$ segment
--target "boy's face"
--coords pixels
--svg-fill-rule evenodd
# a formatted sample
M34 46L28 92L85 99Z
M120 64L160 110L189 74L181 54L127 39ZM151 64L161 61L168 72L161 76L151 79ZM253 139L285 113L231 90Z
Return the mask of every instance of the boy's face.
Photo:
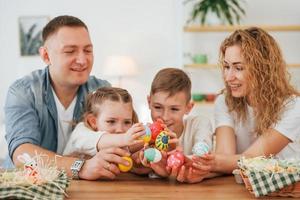
M181 134L183 130L183 119L184 115L189 113L193 106L193 103L189 102L187 102L187 98L185 93L182 91L183 92L179 92L172 96L171 95L170 97L168 92L158 92L149 96L148 97L148 102L151 113L152 120L155 121L158 119L162 119L166 125L170 130L174 132L178 135L182 135Z

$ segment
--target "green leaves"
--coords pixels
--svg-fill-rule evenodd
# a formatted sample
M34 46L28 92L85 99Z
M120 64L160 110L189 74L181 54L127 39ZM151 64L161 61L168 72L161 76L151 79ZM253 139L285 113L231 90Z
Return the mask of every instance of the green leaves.
M199 18L202 25L206 23L207 21L206 16L207 18L207 14L211 12L216 14L217 17L226 23L232 25L236 23L239 24L241 19L242 18L240 17L245 15L245 10L238 4L242 1L236 0L201 0L196 3L195 4L192 11L190 19L186 22L191 23L189 22L194 21L198 18ZM188 0L183 3L185 4L195 0Z
M20 28L20 36L21 54L22 56L35 55L39 54L38 53L39 48L42 44L41 33L41 31L39 31L35 33L36 27L37 29L37 24L33 24L26 33L21 25Z

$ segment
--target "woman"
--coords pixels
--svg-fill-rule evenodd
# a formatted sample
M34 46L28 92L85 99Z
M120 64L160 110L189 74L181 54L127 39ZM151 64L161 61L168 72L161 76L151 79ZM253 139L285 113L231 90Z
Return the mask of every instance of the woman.
M215 104L216 146L216 150L215 154L194 160L199 162L194 167L200 168L204 165L211 165L211 171L225 173L231 173L237 166L237 161L241 156L250 157L275 155L280 158L300 158L300 101L299 92L294 89L289 82L289 75L279 47L275 40L268 33L261 29L253 27L243 30L237 30L227 38L223 42L220 49L220 57L225 88L218 97Z

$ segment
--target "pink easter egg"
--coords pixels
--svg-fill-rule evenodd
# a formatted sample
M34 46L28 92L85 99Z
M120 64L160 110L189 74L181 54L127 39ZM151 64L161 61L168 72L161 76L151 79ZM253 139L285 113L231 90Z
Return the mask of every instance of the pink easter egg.
M177 151L175 152L170 155L169 156L167 160L167 166L172 168L173 167L181 167L179 166L183 165L184 161L184 156L182 152Z

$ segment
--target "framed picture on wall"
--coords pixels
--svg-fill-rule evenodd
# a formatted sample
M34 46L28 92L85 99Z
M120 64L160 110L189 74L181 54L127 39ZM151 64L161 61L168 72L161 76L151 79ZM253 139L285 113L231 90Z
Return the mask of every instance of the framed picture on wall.
M32 56L37 55L40 53L38 51L40 46L42 45L42 30L49 20L49 17L45 16L22 16L20 17L19 18L19 26L20 52L21 56Z

